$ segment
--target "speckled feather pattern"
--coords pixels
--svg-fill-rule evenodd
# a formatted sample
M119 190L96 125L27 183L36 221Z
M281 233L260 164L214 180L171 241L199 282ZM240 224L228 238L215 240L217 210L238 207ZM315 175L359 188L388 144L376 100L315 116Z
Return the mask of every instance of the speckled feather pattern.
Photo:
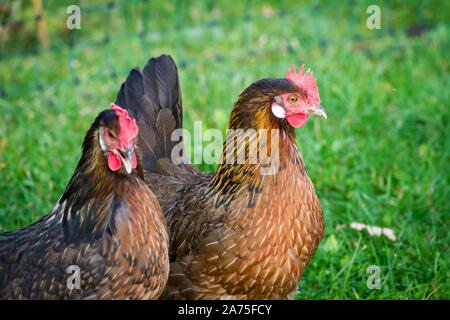
M162 298L187 299L286 299L294 292L303 272L312 258L322 238L324 226L322 210L310 179L302 168L301 154L294 147L295 158L279 171L276 176L266 176L262 183L260 193L244 189L227 205L216 208L212 198L199 199L203 195L208 194L208 184L204 182L196 186L189 183L163 208L171 235L171 270L167 288Z

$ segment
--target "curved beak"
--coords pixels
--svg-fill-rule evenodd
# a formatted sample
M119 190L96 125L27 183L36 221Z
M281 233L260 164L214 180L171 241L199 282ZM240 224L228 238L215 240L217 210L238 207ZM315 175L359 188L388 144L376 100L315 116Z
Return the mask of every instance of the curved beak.
M128 174L129 174L132 172L133 156L133 147L130 147L122 149L121 148L120 152L117 152L117 156L119 157L123 164Z
M304 110L304 112L307 114L313 114L324 118L327 119L327 114L324 108L320 105L313 105Z
M122 161L128 174L129 174L132 172L133 154L133 148L129 147L126 151L125 154L126 156Z

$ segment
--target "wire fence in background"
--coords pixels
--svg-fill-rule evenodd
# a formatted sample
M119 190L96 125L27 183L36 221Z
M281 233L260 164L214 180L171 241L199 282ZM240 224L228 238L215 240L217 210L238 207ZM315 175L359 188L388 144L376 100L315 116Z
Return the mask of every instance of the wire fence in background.
M228 60L238 61L254 56L275 54L281 51L288 55L297 56L298 46L292 45L293 41L305 48L324 48L344 42L351 42L357 47L366 41L376 39L394 39L390 44L399 45L395 40L403 35L417 36L433 28L437 21L426 21L427 0L414 3L415 14L407 18L395 19L396 7L413 4L409 2L380 2L383 12L383 28L372 33L364 26L368 15L365 10L371 2L350 1L344 5L339 1L322 3L311 2L303 4L287 1L264 2L247 0L238 5L232 4L230 10L222 10L227 2L210 1L203 3L201 9L196 10L196 4L179 0L160 2L146 0L82 1L30 1L13 0L0 2L0 97L6 98L32 91L41 91L51 87L80 85L81 80L75 59L88 53L101 55L102 71L90 75L89 80L103 77L124 78L130 69L130 65L117 63L116 55L141 56L144 61L154 49L171 48L181 69L195 68L200 64L207 62L214 65L226 64ZM281 45L256 45L255 35L262 30L254 30L254 23L268 29L277 24L280 38L288 28L298 28L298 39L286 39ZM51 79L43 76L43 57L50 54L57 63L66 65L68 71ZM66 24L69 15L66 9L71 5L78 5L81 11L81 29L68 30ZM322 21L340 20L340 27L349 30L336 36L329 27L323 27ZM238 28L239 43L233 43L233 39L226 31ZM186 34L201 33L199 42L186 40ZM303 24L300 17L310 18L308 23L311 29L302 33ZM127 46L131 42L140 44L127 50L119 45ZM29 71L23 72L21 65L24 61ZM223 42L229 43L226 49L219 44ZM138 62L128 61L133 65Z

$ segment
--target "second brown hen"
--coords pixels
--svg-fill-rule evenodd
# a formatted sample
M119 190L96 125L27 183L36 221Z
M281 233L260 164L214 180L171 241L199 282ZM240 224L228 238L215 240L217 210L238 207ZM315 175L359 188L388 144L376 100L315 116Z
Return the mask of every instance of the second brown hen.
M230 139L224 144L222 160L216 172L207 174L201 172L185 160L180 165L173 162L172 152L179 141L171 141L171 134L176 129L182 128L182 111L180 90L176 65L169 56L164 55L156 59L151 59L143 69L135 68L122 86L116 102L127 109L137 122L141 129L138 143L143 154L145 180L151 187L162 207L169 231L171 268L167 287L162 298L189 299L286 299L295 291L303 272L311 260L323 236L323 212L312 183L307 173L303 159L295 141L295 128L305 124L310 114L327 117L321 105L316 84L309 72L303 75L303 66L298 75L294 70L283 79L265 79L255 82L241 94L230 115L229 129L243 130L244 134L230 135L238 143L230 143ZM254 146L260 152L256 162L244 157L243 163L238 161L239 154L247 154ZM258 133L260 129L266 130L268 139ZM279 143L271 144L278 135Z

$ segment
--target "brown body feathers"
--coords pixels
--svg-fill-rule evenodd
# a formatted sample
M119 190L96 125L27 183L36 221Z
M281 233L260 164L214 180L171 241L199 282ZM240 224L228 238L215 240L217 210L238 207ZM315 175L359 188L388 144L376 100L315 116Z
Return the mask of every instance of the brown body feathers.
M116 102L128 110L140 126L139 145L143 152L144 178L157 197L163 210L170 236L170 272L168 284L162 298L191 299L287 299L295 290L303 272L312 258L323 235L323 213L312 183L308 175L296 143L294 129L284 122L279 121L268 112L271 102L276 95L292 90L297 90L293 84L285 79L264 79L257 82L243 92L234 107L229 122L230 129L264 129L279 132L280 144L274 149L257 134L244 141L240 146L247 151L254 144L266 149L268 157L275 153L279 154L276 173L271 175L260 174L265 159L260 159L255 163L227 164L222 162L215 173L207 174L201 172L190 164L173 165L170 151L177 142L170 141L172 130L182 127L181 97L176 66L169 56L164 55L149 61L143 70L137 68L133 70L119 92ZM234 148L226 144L223 153L223 158Z

